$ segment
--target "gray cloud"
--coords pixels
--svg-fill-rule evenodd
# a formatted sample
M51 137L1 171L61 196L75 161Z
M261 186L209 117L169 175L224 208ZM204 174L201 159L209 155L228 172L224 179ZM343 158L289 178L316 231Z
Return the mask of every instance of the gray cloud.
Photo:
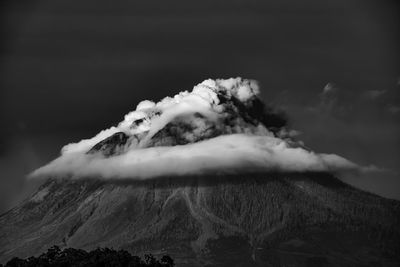
M387 111L391 113L392 114L399 114L400 112L400 106L394 105L390 105L387 107Z
M369 90L365 92L364 93L364 98L365 96L368 100L369 99L373 100L378 98L384 95L385 93L386 95L387 90Z

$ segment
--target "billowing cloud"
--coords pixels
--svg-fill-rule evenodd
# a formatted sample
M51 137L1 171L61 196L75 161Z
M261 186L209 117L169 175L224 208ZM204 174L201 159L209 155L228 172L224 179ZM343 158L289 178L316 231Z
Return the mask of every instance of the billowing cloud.
M264 105L258 97L259 89L255 81L236 78L224 80L207 80L195 86L191 92L185 91L174 96L165 98L157 103L147 100L139 103L135 110L125 115L124 120L116 126L103 131L94 137L63 147L61 156L33 173L32 177L52 176L91 177L100 177L106 179L130 178L135 179L145 179L164 176L209 173L225 173L271 171L292 172L315 171L337 172L347 170L363 170L357 165L335 154L319 154L306 149L301 142L296 141L292 138L300 133L286 127L285 117ZM327 94L333 91L327 88Z

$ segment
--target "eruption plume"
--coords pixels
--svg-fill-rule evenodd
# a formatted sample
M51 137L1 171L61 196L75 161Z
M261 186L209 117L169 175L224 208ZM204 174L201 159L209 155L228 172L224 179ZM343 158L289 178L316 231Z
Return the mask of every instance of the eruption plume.
M261 171L299 172L306 171L323 171L336 172L344 170L357 170L363 168L339 156L331 154L317 154L305 148L301 143L292 139L290 133L296 131L288 129L286 115L264 105L259 96L259 88L256 81L238 78L206 80L195 86L191 92L183 91L173 97L167 97L156 103L148 100L140 102L134 111L128 113L118 125L102 131L92 138L64 146L60 157L35 171L31 176L36 177L58 175L68 175L74 178L92 176L108 179L128 178L133 179L145 179L170 175L200 174L209 172L226 173Z

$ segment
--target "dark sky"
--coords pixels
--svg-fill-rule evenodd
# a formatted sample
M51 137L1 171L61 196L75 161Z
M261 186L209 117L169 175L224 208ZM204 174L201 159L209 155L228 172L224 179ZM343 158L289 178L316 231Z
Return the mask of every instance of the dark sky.
M76 1L67 0L19 1L2 1L1 11L0 98L1 117L0 148L0 209L22 188L24 175L57 156L61 147L68 143L90 137L102 129L122 120L124 114L134 109L139 101L146 99L156 100L183 90L191 90L192 86L207 78L224 78L240 76L260 80L264 100L281 107L290 115L292 126L303 133L299 138L315 151L340 154L360 164L372 164L393 170L389 173L352 178L348 181L367 190L389 197L400 199L400 133L399 8L394 1L354 0L321 1L317 0L227 1L209 0L193 1L183 0L161 1L106 0ZM323 93L323 88L330 88L329 92Z

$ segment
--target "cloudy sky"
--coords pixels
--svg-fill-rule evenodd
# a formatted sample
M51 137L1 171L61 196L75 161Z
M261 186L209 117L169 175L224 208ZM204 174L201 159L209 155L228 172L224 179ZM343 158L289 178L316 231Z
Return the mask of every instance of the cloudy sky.
M1 122L0 141L0 209L22 189L24 175L56 157L63 145L93 136L102 129L118 122L143 99L157 100L187 89L207 78L246 77L260 81L263 99L285 110L290 116L293 127L303 133L299 138L315 151L340 155L364 165L374 164L394 171L390 173L354 178L348 181L367 190L389 197L400 199L400 166L400 106L399 7L390 1L319 1L315 0L231 1L206 0L202 1L101 1L32 0L28 1L2 1L0 72L0 118Z

